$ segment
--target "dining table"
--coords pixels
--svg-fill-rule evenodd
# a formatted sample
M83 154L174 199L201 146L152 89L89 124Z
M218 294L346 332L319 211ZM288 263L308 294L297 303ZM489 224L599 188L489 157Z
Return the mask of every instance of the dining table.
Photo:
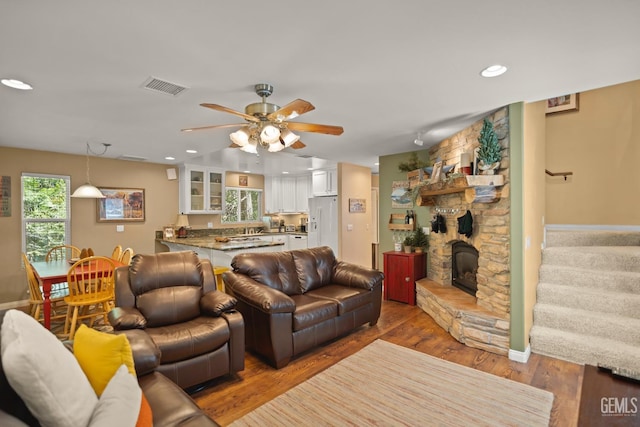
M40 261L36 261L31 263L36 273L40 280L42 286L43 302L43 310L44 324L45 328L50 329L51 325L51 290L53 285L67 282L67 275L72 264L69 260L63 259L64 260ZM113 260L116 268L126 265L116 260Z

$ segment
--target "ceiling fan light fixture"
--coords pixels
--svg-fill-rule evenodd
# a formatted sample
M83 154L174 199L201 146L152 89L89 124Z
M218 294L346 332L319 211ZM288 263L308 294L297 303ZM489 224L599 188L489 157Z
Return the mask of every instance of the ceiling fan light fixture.
M278 152L284 149L285 147L285 145L278 140L279 141L269 144L268 151L271 152Z
M257 154L257 141L253 140L248 141L247 144L240 147L240 150L252 154Z
M261 141L266 143L271 144L275 142L279 142L280 135L281 133L279 129L271 124L267 124L267 125L263 127L260 133L260 137Z
M289 130L284 128L281 132L280 138L280 142L284 145L285 148L290 146L296 142L299 141L300 137Z
M250 133L245 129L247 128L242 128L230 134L230 140L235 144L241 147L242 147L246 146L249 142Z

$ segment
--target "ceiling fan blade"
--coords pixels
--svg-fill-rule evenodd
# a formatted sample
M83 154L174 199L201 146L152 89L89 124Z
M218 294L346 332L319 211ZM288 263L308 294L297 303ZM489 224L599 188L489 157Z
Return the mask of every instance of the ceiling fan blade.
M214 129L218 128L239 127L244 126L247 124L245 123L238 123L236 124L231 124L215 125L199 127L181 129L181 131L186 132L196 131L201 130Z
M235 110L216 104L202 103L201 106L212 109L236 115L241 117L246 120L256 122L260 120L255 117Z
M315 109L313 105L307 101L301 99L297 99L280 108L276 111L267 115L267 119L271 121L284 121L292 119Z
M341 126L337 126L317 124L307 123L291 122L287 122L287 128L291 130L295 130L303 132L311 132L328 134L333 135L341 135L344 131Z
M298 140L290 146L290 148L295 149L300 149L306 147L306 145L299 140Z
M240 148L241 146L234 143L230 144L228 148Z

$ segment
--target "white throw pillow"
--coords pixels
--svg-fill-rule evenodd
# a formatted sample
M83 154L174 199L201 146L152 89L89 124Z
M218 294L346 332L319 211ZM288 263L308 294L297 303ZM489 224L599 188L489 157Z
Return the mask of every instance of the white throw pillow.
M2 363L8 382L25 403L31 412L42 425L66 427L71 426L87 426L98 400L96 395L88 380L73 355L54 335L26 313L18 310L10 310L5 315L1 330L2 347L1 351Z
M105 388L95 408L89 426L91 427L135 426L140 412L142 392L137 382L137 378L130 374L128 368L123 364L118 369Z

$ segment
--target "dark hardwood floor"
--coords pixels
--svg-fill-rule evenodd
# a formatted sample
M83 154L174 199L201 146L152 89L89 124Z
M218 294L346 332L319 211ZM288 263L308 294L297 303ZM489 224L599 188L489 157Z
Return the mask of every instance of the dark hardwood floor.
M249 352L246 353L245 370L234 376L228 376L212 381L207 388L192 394L197 403L217 422L224 426L357 351L378 338L456 363L550 391L555 395L550 426L577 426L582 382L584 371L583 366L548 357L532 354L527 364L514 362L505 357L468 347L456 341L419 308L396 302L384 301L380 320L375 327L364 326L346 336L299 356L283 369L276 370ZM407 376L411 373L408 365Z

